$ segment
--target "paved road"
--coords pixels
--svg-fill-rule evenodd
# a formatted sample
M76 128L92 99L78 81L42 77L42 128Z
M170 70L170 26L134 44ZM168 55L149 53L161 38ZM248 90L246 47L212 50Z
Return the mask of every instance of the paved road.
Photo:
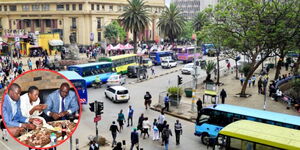
M135 110L134 125L137 125L137 120L140 114L143 113L149 118L152 123L153 119L158 117L159 113L151 110L145 110L143 103L144 102L143 97L146 91L148 91L152 94L153 98L153 103L158 100L158 93L164 90L170 85L176 85L177 81L177 76L180 72L174 73L159 77L139 83L124 85L129 89L131 96L131 100L127 103L116 104L105 98L104 93L104 87L100 89L94 89L92 88L88 89L89 95L89 100L92 101L96 99L104 102L104 111L103 118L99 124L99 131L100 135L105 137L111 142L111 135L108 130L111 122L117 119L117 113L122 109L127 112L128 105L132 105ZM80 142L80 148L87 144L89 135L95 135L95 125L93 121L94 114L90 112L87 105L84 105L81 120L79 125L76 131L73 136L73 142L75 138L79 138ZM200 142L200 138L193 135L194 131L194 124L186 121L181 121L183 125L183 131L184 129L181 145L176 147L175 142L175 137L171 137L170 144L170 149L181 149L185 148L190 149L201 148L205 148ZM26 148L10 138L9 142L5 142L1 141L0 149L11 149L15 150L16 149L21 150ZM163 149L159 142L154 142L150 139L141 139L140 145L145 149ZM130 132L132 128L127 128L125 127L124 131L118 136L117 141L126 140L129 147ZM176 118L170 116L166 116L167 120L171 126L172 131L173 130L173 126L176 120ZM65 143L58 147L58 149L62 149L64 150L69 149L69 142L65 142ZM163 69L162 70L160 66L156 66L155 69L157 74L162 73L165 71L170 71L167 69ZM183 81L189 80L190 76L184 76ZM135 79L128 79L133 81L137 79ZM81 149L88 149L86 147ZM180 64L178 68L181 66Z

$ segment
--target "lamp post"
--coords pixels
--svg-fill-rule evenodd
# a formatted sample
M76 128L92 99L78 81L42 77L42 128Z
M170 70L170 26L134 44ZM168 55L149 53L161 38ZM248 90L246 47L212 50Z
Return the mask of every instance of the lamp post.
M195 110L195 100L197 99L195 99L197 84L197 73L196 58L197 60L195 53L196 55L197 40L196 40L197 38L196 37L192 37L192 39L194 42L195 47L194 48L194 54L193 67L195 75L194 73L193 78L193 83L192 98L191 111L194 112Z

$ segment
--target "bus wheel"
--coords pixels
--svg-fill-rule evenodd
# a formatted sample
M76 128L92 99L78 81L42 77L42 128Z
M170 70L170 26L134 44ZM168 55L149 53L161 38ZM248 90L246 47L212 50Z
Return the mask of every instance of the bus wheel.
M203 133L205 134L202 134L201 138L201 142L205 145L209 145L209 135L207 133Z

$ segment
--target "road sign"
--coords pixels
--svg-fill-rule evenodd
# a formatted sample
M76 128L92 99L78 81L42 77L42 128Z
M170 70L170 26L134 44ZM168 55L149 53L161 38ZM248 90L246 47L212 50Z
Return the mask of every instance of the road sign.
M94 117L94 121L95 123L101 120L101 115L96 115L98 116Z

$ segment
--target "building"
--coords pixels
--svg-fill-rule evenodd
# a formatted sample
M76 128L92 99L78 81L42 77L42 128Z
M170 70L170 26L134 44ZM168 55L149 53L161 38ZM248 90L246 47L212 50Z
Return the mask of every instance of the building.
M189 20L193 19L197 14L199 12L205 10L203 9L210 7L208 6L213 6L217 4L219 0L172 0L171 2L177 5L178 8L182 10L183 16Z
M0 0L0 36L5 38L19 36L25 36L29 33L41 34L42 33L53 33L58 32L65 45L70 43L68 38L71 34L75 35L77 43L80 45L90 45L101 41L105 41L104 34L105 27L114 20L118 20L118 18L124 11L128 4L127 0L38 0ZM159 33L156 27L159 15L163 10L165 6L165 0L146 0L146 4L150 12L151 22L147 30L139 37L145 40L159 40ZM129 40L133 38L130 33L128 33Z

